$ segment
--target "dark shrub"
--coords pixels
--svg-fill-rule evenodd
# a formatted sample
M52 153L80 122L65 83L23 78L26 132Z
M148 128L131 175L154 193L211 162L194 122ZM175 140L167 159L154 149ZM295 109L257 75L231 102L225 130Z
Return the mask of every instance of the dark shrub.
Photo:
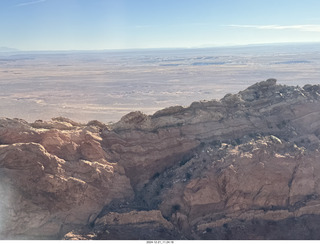
M172 212L174 213L180 210L181 208L182 207L178 204L176 204L172 206Z

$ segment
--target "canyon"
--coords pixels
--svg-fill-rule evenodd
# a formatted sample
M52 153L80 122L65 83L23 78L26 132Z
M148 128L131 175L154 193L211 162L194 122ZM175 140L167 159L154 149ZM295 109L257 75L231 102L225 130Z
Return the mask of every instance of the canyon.
M39 120L31 123L21 119L0 118L0 239L64 239L68 240L139 239L192 239L210 240L217 239L319 239L320 215L320 163L320 85L289 86L277 84L275 78L257 83L235 94L228 94L219 100L193 102L189 107L175 106L166 108L149 115L136 111L124 115L118 122L106 124L96 120L85 123L79 123L64 117L56 117L49 121Z

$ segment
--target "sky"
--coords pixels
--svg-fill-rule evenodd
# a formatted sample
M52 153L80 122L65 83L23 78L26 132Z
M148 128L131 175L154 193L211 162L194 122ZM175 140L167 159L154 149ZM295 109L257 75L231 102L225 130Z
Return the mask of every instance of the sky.
M320 0L314 0L0 0L0 47L7 47L22 50L93 50L149 48L196 48L201 47L294 42L320 42Z

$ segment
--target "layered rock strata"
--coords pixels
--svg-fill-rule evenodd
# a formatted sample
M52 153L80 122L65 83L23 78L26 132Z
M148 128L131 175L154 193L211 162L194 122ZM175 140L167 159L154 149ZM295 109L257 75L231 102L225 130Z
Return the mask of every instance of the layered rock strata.
M24 121L15 119L1 119L0 124L0 171L1 175L0 182L1 210L0 208L1 238L51 238L58 239L60 234L72 229L79 225L81 226L95 219L105 205L116 199L131 199L134 195L129 179L125 174L123 167L118 164L107 161L106 153L101 147L100 143L102 139L99 135L101 129L95 126L82 126L54 120L49 123L38 121L30 125Z
M221 100L194 102L187 108L176 106L159 111L149 117L138 111L125 115L118 123L107 125L94 120L85 125L77 123L65 118L56 118L51 121L38 121L30 123L17 119L0 119L0 171L1 175L0 230L2 238L62 238L65 234L65 239L124 239L181 239L320 239L317 229L320 225L319 199L320 167L320 86L307 85L302 88L278 85L273 78L253 85L237 94L228 94Z

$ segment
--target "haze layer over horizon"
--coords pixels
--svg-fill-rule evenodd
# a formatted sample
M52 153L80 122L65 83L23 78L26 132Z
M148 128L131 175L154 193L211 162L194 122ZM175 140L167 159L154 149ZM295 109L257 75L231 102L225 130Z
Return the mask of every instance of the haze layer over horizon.
M320 2L316 0L263 0L259 1L249 0L238 1L234 0L219 1L215 0L157 0L153 1L143 0L76 0L72 1L58 0L2 0L0 4L0 30L2 34L0 46L14 48L21 50L88 50L121 49L162 48L185 48L273 43L308 42L320 42L320 20L318 12Z

